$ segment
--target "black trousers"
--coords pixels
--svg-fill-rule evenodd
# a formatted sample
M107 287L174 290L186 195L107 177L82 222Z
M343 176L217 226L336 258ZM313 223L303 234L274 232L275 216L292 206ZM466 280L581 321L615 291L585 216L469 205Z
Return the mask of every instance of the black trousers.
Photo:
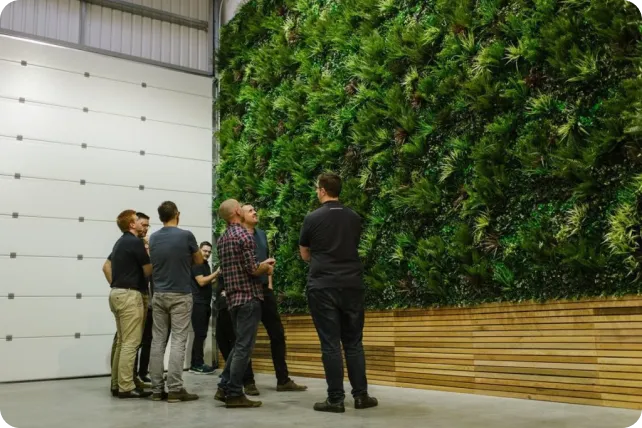
M211 314L211 304L208 303L194 302L192 314L192 325L194 332L194 340L192 348L191 367L201 367L204 363L204 346L207 335Z
M149 365L151 349L152 335L152 328L153 318L152 311L150 308L147 312L147 320L146 318L140 349L140 358L138 352L136 358L135 371L137 367L138 374L141 378L147 376L149 372Z
M217 310L216 333L216 338L218 346L226 362L228 361L236 340L236 336L234 330L234 326L230 311L226 308ZM242 381L244 385L255 383L254 375L252 365L252 360L250 359L243 377Z
M367 393L366 363L362 340L365 315L365 294L363 289L324 288L308 290L308 302L312 317L321 343L322 359L328 387L328 399L334 403L345 400L345 393L343 385L344 373L343 358L341 354L341 344L344 350L349 379L352 387L352 395L356 397Z
M290 380L286 360L286 345L284 329L278 310L278 306L274 292L270 289L264 287L264 299L262 303L262 316L261 321L265 328L270 339L271 353L274 368L278 384L282 385L286 383Z

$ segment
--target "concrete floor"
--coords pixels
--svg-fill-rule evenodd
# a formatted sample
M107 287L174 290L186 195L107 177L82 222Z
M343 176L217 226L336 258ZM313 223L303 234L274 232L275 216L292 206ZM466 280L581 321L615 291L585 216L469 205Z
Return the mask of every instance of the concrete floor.
M0 412L7 423L16 428L81 427L103 428L112 427L136 428L183 427L227 427L242 428L273 427L390 428L395 427L466 428L536 428L626 428L632 426L640 417L639 411L551 403L419 390L372 386L370 394L380 399L380 408L358 411L354 410L351 398L346 401L346 414L326 414L314 412L311 408L313 402L325 397L325 381L316 379L295 379L311 387L309 391L301 393L276 393L274 377L260 374L257 381L263 403L263 408L227 410L212 399L218 376L201 376L184 373L187 389L200 394L202 398L196 402L173 404L161 403L148 400L118 400L109 396L109 382L107 378L0 385Z

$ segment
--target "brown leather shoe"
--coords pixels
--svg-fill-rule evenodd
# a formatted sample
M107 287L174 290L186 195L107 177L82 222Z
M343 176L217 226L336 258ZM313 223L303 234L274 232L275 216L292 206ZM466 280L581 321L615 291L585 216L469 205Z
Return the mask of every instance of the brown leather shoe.
M309 388L307 386L301 385L296 384L294 381L290 380L288 382L282 385L277 385L276 391L281 392L296 392L305 391Z
M176 403L181 402L194 401L199 399L199 395L188 393L184 388L177 392L169 392L168 397L168 403Z
M261 394L260 393L255 383L251 383L244 386L244 391L246 395L253 396L258 396Z
M226 395L223 389L219 388L218 388L216 393L214 397L215 400L225 403L226 401Z
M236 397L226 397L226 408L256 408L262 405L262 401L251 401L244 395Z

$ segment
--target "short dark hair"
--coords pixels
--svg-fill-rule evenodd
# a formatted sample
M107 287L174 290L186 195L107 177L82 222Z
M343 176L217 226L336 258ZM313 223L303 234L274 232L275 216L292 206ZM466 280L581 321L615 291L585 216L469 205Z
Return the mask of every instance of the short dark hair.
M205 246L209 246L211 248L213 247L211 243L207 241L203 241L202 243L201 241L199 248L201 248L201 249Z
M158 211L159 217L161 222L166 223L170 221L175 218L178 214L178 209L175 203L170 201L165 201L158 207Z
M342 189L342 181L340 176L334 173L322 173L318 178L318 187L323 188L330 197L335 198L339 197Z
M130 226L132 221L133 216L136 214L136 210L123 210L117 218L117 224L120 230L124 233L130 230Z
M141 212L137 212L136 215L138 219L150 220L150 217L146 215L147 214Z

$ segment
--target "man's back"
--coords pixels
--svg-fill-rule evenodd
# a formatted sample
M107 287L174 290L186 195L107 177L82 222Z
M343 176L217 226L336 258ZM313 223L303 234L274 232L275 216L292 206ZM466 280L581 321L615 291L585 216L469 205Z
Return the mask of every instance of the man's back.
M362 273L363 269L358 250L361 232L361 219L355 212L336 201L328 201L322 207L306 216L301 233L301 246L310 248L311 256L308 288L329 288L334 287L359 288L363 287Z
M191 232L174 227L164 227L158 231L152 234L150 238L150 252L153 268L153 274L154 292L166 292L191 294L191 277L192 255L199 250L195 237Z

